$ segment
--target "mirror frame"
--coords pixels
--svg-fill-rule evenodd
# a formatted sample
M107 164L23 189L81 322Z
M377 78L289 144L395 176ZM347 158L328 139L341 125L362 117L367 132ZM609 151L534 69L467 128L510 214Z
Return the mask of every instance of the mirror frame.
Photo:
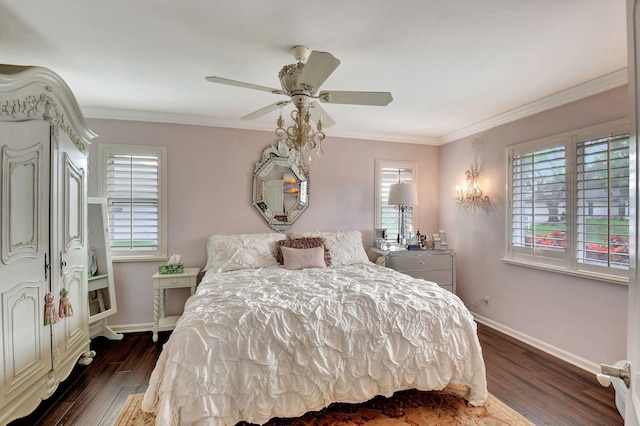
M256 163L253 175L253 204L273 230L280 231L288 229L309 206L309 176L302 163L300 153L288 147L284 140L279 140L277 146L271 145L264 149L261 161ZM291 172L296 180L297 195L295 203L291 208L283 212L273 211L264 197L264 183L274 169L281 169L285 172Z

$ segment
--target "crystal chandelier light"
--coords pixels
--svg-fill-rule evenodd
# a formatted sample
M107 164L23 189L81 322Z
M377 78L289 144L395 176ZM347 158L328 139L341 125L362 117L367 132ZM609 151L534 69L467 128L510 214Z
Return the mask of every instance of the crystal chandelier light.
M311 113L305 101L296 102L296 109L292 110L291 117L293 120L293 125L286 127L281 113L277 121L276 135L284 140L289 148L296 150L302 157L304 149L306 153L307 162L311 162L311 152L318 147L317 155L321 157L324 153L322 146L322 141L325 137L325 133L322 130L322 120L318 118L316 126L317 130L314 130L311 120Z
M487 204L490 202L489 197L483 194L482 190L478 182L480 171L477 169L470 169L465 172L465 181L464 186L456 185L456 204L460 207L469 209Z

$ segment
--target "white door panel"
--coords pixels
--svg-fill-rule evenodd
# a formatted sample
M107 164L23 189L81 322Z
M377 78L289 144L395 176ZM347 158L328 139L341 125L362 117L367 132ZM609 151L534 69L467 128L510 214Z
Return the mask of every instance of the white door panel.
M11 400L51 369L51 355L50 326L44 326L44 298L49 289L48 280L45 273L45 262L49 262L49 174L50 128L48 122L25 121L21 122L0 122L0 130L4 137L0 141L1 200L0 219L1 229L0 250L0 323L2 328L0 346L0 371L4 372L0 377L0 406Z
M53 326L54 350L54 368L59 368L61 360L77 359L84 352L83 348L89 343L87 292L87 229L86 218L87 178L86 174L87 158L85 154L80 152L66 133L59 131L54 136L53 190L56 194L52 208L56 213L52 224L54 240L52 273L59 277L53 290L57 300L62 297L61 292L64 288L73 309L73 316L64 317Z

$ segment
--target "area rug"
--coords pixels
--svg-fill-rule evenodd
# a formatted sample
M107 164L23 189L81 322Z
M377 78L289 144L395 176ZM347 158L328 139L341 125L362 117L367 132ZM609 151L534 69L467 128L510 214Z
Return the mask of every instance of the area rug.
M434 425L515 426L534 426L531 422L490 394L483 407L470 407L461 396L461 388L448 387L441 391L432 391L428 392L413 390L398 392L389 398L377 397L367 402L360 404L335 403L320 411L307 413L301 417L293 419L272 419L265 425L272 426L317 426L366 425L370 426L389 425L420 425L429 426ZM152 425L156 422L154 415L141 410L142 394L129 395L113 426L135 426ZM251 426L242 421L235 426Z

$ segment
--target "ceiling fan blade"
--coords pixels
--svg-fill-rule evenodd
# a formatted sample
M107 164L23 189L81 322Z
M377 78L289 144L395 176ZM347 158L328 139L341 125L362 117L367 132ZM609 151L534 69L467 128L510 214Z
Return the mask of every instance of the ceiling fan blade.
M320 120L322 120L323 129L328 128L336 124L330 115L326 113L326 111L322 108L320 104L316 102L312 102L310 105L310 110L311 118L316 124Z
M240 118L243 120L252 120L258 118L271 112L289 103L291 101L280 101L260 109Z
M205 79L210 82L223 84L246 88L268 92L276 94L282 94L287 95L287 93L280 89L277 89L265 86L258 85L239 81L220 77L214 76L205 77Z
M393 99L390 92L369 92L347 91L323 91L318 96L321 101L324 102L336 104L351 104L362 105L385 106L389 104Z
M298 79L298 82L312 88L314 93L319 89L319 88L340 64L340 61L331 54L327 52L312 51Z

